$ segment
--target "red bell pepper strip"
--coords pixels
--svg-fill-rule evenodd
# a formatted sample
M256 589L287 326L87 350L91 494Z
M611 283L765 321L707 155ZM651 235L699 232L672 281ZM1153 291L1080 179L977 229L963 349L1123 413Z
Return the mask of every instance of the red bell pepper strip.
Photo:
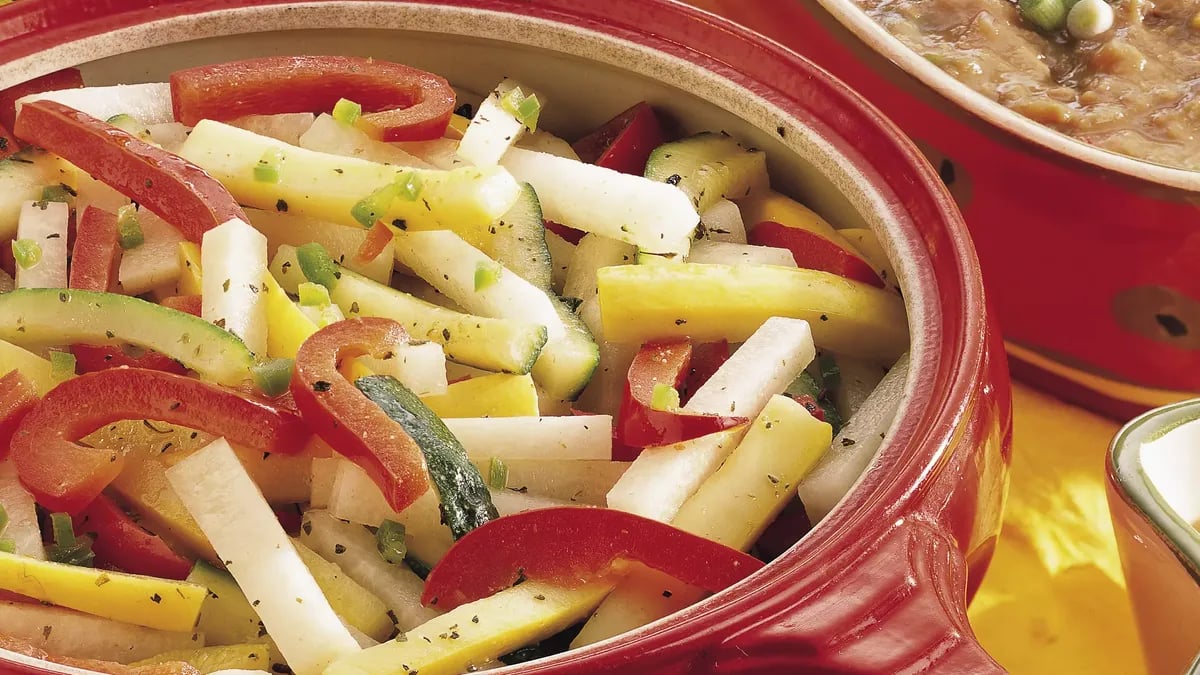
M316 434L338 452L364 469L380 489L392 508L400 512L422 495L430 487L423 452L413 439L376 404L369 399L338 371L338 363L364 354L383 358L398 346L408 342L408 336L400 324L380 317L343 320L321 329L308 338L298 350L290 390L302 418Z
M798 267L823 271L881 288L885 285L873 268L862 259L833 242L818 234L802 228L786 226L772 221L765 221L756 225L748 234L748 243L791 250Z
M117 284L122 251L119 244L119 236L116 215L89 205L79 219L72 251L69 284L69 288L107 292L113 291Z
M202 310L202 295L181 295L179 296L171 296L164 298L160 301L161 305L196 316L201 316Z
M33 408L38 400L37 392L32 383L19 370L12 370L0 378L0 460L4 459L8 454L12 437L23 419Z
M571 588L607 574L617 560L636 561L705 591L718 592L748 577L765 564L740 551L644 517L614 509L564 506L527 511L490 521L460 538L428 575L421 603L446 611L504 590L525 578Z
M552 221L546 220L544 223L547 230L556 234L572 244L578 244L581 239L587 233Z
M679 410L656 410L651 406L656 385L664 383L676 388L682 385L687 373L692 351L690 343L685 340L669 342L645 344L633 360L628 373L625 392L618 416L619 439L625 445L636 448L671 444L696 438L747 423L748 419L744 417L725 416Z
M52 101L36 101L22 106L14 131L18 137L58 155L162 217L191 241L200 243L205 232L233 218L246 219L245 213L225 188L202 169L181 158L102 121L67 106Z
M188 575L193 563L172 550L162 538L145 530L129 515L106 496L101 495L85 508L73 522L76 536L87 535L92 538L92 549L95 554L95 562L98 567L168 579L184 580Z
M64 381L46 395L23 420L12 439L11 454L23 483L42 505L54 511L77 513L91 503L122 470L125 460L119 450L87 447L76 442L100 427L119 420L148 419L184 426L227 438L231 443L269 452L294 453L301 451L310 434L298 416L262 402L244 398L233 391L183 376L152 370L130 368L103 370Z
M642 175L651 152L665 141L661 125L653 108L644 101L626 110L599 128L574 143L572 147L583 161L628 174Z
M355 254L356 259L364 263L374 260L379 256L394 237L393 231L381 221L377 221L373 227L369 230L366 237Z
M13 129L17 113L15 104L17 100L28 95L45 92L79 88L83 87L83 81L80 71L75 68L67 68L13 86L0 92L0 124L9 129Z
M302 112L329 113L340 98L352 100L362 106L363 113L357 124L374 137L386 141L421 141L442 138L455 107L455 91L445 79L425 71L396 63L359 57L339 56L275 56L236 61L175 71L170 80L175 118L189 127L204 119L225 121L252 114L272 114Z

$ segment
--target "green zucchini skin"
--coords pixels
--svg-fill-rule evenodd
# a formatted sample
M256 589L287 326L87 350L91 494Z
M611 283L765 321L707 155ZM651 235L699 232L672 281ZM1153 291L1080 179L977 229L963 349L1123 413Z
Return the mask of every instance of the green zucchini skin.
M499 517L483 477L467 456L466 451L442 421L414 394L393 377L386 375L372 375L355 380L356 387L402 427L422 450L433 486L439 497L442 520L456 540L477 527Z

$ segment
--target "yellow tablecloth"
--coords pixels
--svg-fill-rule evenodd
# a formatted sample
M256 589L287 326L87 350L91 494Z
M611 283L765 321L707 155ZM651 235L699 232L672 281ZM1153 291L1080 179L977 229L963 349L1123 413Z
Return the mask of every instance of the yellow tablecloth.
M1001 664L1017 675L1037 674L1140 675L1145 672L1108 513L1104 489L1104 453L1119 425L1017 384L1014 391L1015 421L1013 464L1004 527L991 568L970 609L971 622L984 646Z

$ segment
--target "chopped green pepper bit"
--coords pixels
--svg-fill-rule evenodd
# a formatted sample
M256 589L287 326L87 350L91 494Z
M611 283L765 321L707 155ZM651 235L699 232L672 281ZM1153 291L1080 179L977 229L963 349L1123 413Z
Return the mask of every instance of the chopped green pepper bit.
M7 526L9 519L8 515L4 506L0 503L0 534L4 534L3 533Z
M344 98L340 98L333 107L332 113L332 117L338 121L348 125L352 125L360 118L362 110L361 105L353 101Z
M497 490L501 490L507 488L508 478L508 469L505 463L501 459L493 457L490 461L487 482L488 486Z
M524 126L531 132L536 131L538 121L540 114L541 105L536 95L526 96L519 87L515 87L505 94L500 100L501 108L511 114Z
M340 277L340 272L338 266L323 246L316 242L312 242L298 247L296 252L299 265L303 274L309 281L323 286L327 289L333 289Z
M679 392L669 384L664 382L656 382L652 393L651 402L651 408L655 410L664 411L670 411L679 409L681 402Z
M415 171L407 171L398 175L394 182L397 187L397 197L409 201L416 201L420 194L422 183L421 175Z
M22 269L29 269L35 266L41 261L42 255L42 249L38 242L28 239L17 239L12 242L12 250L16 264Z
M123 206L118 209L117 216L119 243L123 250L129 250L139 247L145 243L144 234L140 224L136 207L131 204Z
M12 554L16 552L15 541L10 538L0 538L0 552Z
M481 261L477 263L474 275L474 291L480 291L492 285L498 281L503 271L502 265L491 261Z
M287 391L292 376L294 365L293 359L287 358L273 358L257 364L251 369L252 378L256 387L266 395L272 397L281 395Z
M257 182L269 183L273 184L279 182L280 178L280 171L284 158L283 151L278 148L269 148L258 161L254 167L254 177Z
M49 359L51 366L51 376L54 381L60 383L75 376L76 374L76 358L71 352L52 350L49 354Z
M377 547L384 560L390 564L400 564L404 561L407 551L405 536L405 528L403 524L392 520L384 520L377 529L376 534Z
M400 188L394 181L380 188L358 202L351 209L351 216L364 227L370 228L385 214L393 201L399 196Z
M309 282L299 283L298 290L299 302L301 306L322 308L330 306L331 302L331 298L325 286L315 283Z
M47 202L62 202L67 203L75 194L74 190L64 184L45 186L42 191L40 201Z
M94 556L90 540L86 537L76 539L74 532L71 516L65 513L54 513L50 515L54 543L46 548L49 559L53 562L79 566L92 567Z

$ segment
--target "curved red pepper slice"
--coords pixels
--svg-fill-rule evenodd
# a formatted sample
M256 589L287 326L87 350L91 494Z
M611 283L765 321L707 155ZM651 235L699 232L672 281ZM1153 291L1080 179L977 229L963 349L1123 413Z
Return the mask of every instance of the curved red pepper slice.
M106 496L101 495L84 509L74 523L75 534L91 536L96 565L100 567L168 579L184 580L190 572L192 565L190 561L172 550L160 537L147 531L135 522L133 518Z
M680 410L667 411L654 409L651 405L655 386L662 382L678 388L683 384L688 373L692 350L690 342L681 340L668 342L645 344L633 360L628 373L625 392L618 416L618 439L626 446L637 448L671 444L696 438L747 423L748 418L700 413Z
M202 313L202 295L187 295L169 296L162 299L159 304L163 306L199 317Z
M816 233L802 228L786 226L772 221L765 221L756 225L749 233L748 240L750 244L787 249L791 251L798 267L828 272L883 289L884 284L875 271L868 263L840 246Z
M119 347L100 345L76 344L69 347L76 360L77 372L81 374L124 367L146 369L182 375L188 371L182 364L160 353L153 351L146 351L138 356L129 354Z
M363 113L357 124L374 137L386 141L417 141L438 139L444 134L455 106L455 91L444 78L406 65L360 57L338 56L275 56L236 61L175 71L170 79L175 118L189 127L204 119L225 121L252 114L273 114L302 112L329 113L340 98L352 100L362 106Z
M189 240L200 243L205 232L233 218L246 219L245 213L225 188L201 168L107 123L67 106L51 101L36 101L22 106L14 131L18 137L58 155L150 210L178 228Z
M528 511L490 521L460 538L428 575L421 602L446 611L506 589L523 577L571 588L606 574L616 560L634 560L706 591L717 592L744 579L764 566L762 562L740 551L644 517L613 509L589 507L555 507Z
M408 336L399 324L389 319L362 318L345 320L330 325L316 332L303 343L297 354L290 390L302 418L320 438L369 474L394 510L401 511L419 498L430 487L423 454L414 440L377 405L365 396L338 371L339 362L362 355L382 358L398 346L408 342Z
M12 437L23 419L34 407L38 399L35 387L19 370L13 370L0 378L0 460L4 459L8 454Z
M40 504L52 510L76 513L93 501L124 467L124 457L113 449L87 447L76 442L102 426L119 420L148 419L184 426L222 436L234 444L269 452L298 453L311 434L298 416L262 402L247 399L230 390L179 375L144 369L124 368L90 373L63 382L51 391L26 416L12 438L11 453L21 479Z
M629 174L642 175L651 152L665 141L661 125L653 108L645 102L639 102L578 141L571 145L582 161Z

